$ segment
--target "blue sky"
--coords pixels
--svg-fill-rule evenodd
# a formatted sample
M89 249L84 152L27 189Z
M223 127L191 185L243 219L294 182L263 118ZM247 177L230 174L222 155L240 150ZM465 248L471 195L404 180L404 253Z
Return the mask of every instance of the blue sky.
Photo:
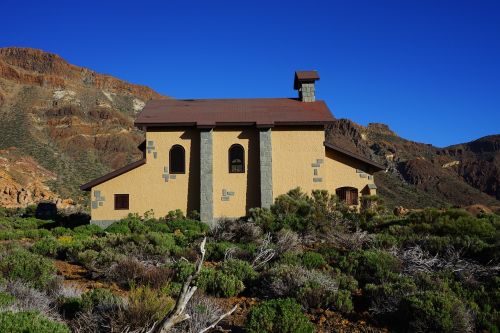
M295 69L317 69L322 79L317 84L317 97L326 101L336 118L348 118L365 125L372 121L386 123L402 137L439 146L468 141L486 135L500 133L500 1L361 1L187 1L35 1L1 0L0 46L21 46L38 48L58 54L74 64L83 66L133 82L147 85L161 93L178 98L288 97L296 95L292 89L293 73Z

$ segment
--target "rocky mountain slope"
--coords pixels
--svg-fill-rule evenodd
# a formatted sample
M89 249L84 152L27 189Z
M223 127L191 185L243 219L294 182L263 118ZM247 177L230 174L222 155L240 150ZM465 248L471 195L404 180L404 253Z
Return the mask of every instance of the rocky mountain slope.
M339 119L327 131L327 139L358 153L367 156L387 166L387 172L379 172L375 178L380 194L389 206L402 205L406 207L446 206L465 206L475 204L480 204L490 206L499 206L500 170L500 135L485 137L469 143L452 146L442 149L429 145L406 140L400 137L383 124L370 124L366 127L360 126L347 119Z
M21 48L0 48L0 206L19 207L43 200L57 201L62 206L71 204L71 200L83 203L88 197L79 191L78 185L141 157L137 146L143 139L143 133L134 128L132 120L150 98L167 98L144 86L136 85L71 64L56 55L33 49ZM441 149L401 138L384 124L374 124L364 127L340 118L327 131L327 139L346 148L371 158L387 166L387 173L379 172L376 179L380 194L389 206L401 205L411 207L481 204L491 206L500 205L500 135L483 138L472 142Z
M78 185L94 177L139 158L140 154L136 148L144 135L133 126L133 118L150 98L165 98L147 87L133 84L80 67L69 64L59 56L34 49L20 48L0 48L0 204L8 206L21 206L47 198L72 198L78 201L82 200ZM29 167L19 167L19 161L28 161Z

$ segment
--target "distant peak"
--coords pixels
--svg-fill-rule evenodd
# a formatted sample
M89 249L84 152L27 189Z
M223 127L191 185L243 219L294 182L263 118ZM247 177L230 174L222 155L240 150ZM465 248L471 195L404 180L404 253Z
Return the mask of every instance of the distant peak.
M395 136L397 137L398 135L390 129L388 125L381 123L369 123L367 127L369 131L373 132L374 133L386 135Z

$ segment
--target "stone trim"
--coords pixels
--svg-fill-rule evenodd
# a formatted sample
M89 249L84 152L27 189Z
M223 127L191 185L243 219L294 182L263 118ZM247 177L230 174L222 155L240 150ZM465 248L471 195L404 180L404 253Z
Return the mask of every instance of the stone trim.
M103 196L101 196L101 191L99 190L94 190L93 193L95 200L92 200L91 203L91 208L93 209L97 209L98 207L102 207L104 202L105 202L105 197Z
M260 170L260 180L261 208L268 208L272 205L273 201L273 191L272 168L272 142L271 140L272 132L271 128L263 128L259 130Z
M91 220L90 223L98 226L104 229L105 229L118 220Z
M201 221L209 224L213 223L213 129L201 129L200 132L200 217Z
M146 149L148 154L154 153L153 154L155 160L157 157L157 152L156 150L154 141L150 140L151 141L147 141L147 144Z

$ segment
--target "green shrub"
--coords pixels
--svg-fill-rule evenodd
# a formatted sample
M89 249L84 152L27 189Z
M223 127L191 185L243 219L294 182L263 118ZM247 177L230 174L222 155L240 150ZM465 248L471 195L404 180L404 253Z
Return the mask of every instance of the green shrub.
M306 308L310 309L331 307L343 312L352 312L352 302L350 302L350 291L345 291L340 294L339 285L336 279L328 273L317 270L309 270L301 266L296 266L280 265L272 268L265 274L264 279L268 285L267 287L273 296L278 297L293 297ZM346 301L345 297L349 297L349 302Z
M407 323L407 327L408 331L417 332L449 332L464 331L464 328L470 328L468 323L471 319L469 314L465 310L464 303L451 294L447 293L426 291L404 298L402 304L400 311L401 318L403 323Z
M184 219L175 219L173 220L168 220L167 224L171 232L175 232L177 229L181 232L186 236L190 238L198 237L203 235L207 233L210 227L205 223L196 220Z
M83 309L91 310L97 307L102 307L104 308L116 305L121 303L121 299L111 293L108 289L97 288L84 293L81 296L81 304Z
M129 229L128 224L127 222L122 220L123 221L119 221L115 222L108 227L106 228L106 232L120 234L130 234L131 232L130 227Z
M11 304L15 301L15 297L8 293L4 292L0 292L0 309Z
M233 243L224 241L225 242L212 242L208 243L206 247L207 249L207 259L209 260L216 261L220 261L224 259L225 254L228 249L235 247L237 247L238 244Z
M36 312L0 312L0 332L19 333L70 333L69 329L65 324L53 321Z
M0 261L0 272L6 279L20 279L31 285L33 287L39 289L44 289L54 279L56 270L51 261L39 255L31 253L21 248L16 248L4 253Z
M392 278L395 278L400 269L401 264L398 259L387 252L380 250L368 250L364 251L358 252L356 256L358 261L358 265L356 269L356 276L358 280L364 283L378 283L387 281Z
M247 318L246 329L249 333L310 333L314 332L314 326L302 312L300 305L296 303L293 299L277 299L275 300L265 301L258 305L252 307Z
M177 252L180 252L181 248L177 246L174 236L172 234L168 234L157 232L150 232L146 234L146 241L153 246L151 255L152 254L162 255L169 254Z
M245 261L236 259L232 259L224 262L222 266L222 270L225 274L234 276L240 280L244 282L248 282L253 280L257 278L258 274L253 268L249 262Z
M302 260L298 253L294 252L284 252L280 257L278 261L278 264L288 265L299 266L302 264Z
M238 295L245 287L242 281L235 276L227 274L222 271L217 270L208 268L201 271L197 281L197 286L208 293L218 297L230 297Z
M195 269L195 265L192 263L182 260L178 260L172 267L175 271L174 281L181 283L183 283L190 275L194 273Z
M316 252L309 251L302 254L302 265L307 268L310 269L315 269L323 267L327 265L326 261L321 254Z
M86 225L82 225L75 228L73 230L75 234L80 235L90 236L97 235L102 235L104 230L100 227L94 224L88 224Z
M262 208L258 207L256 208L250 208L249 213L250 220L254 222L264 230L267 231L273 230L277 230L281 227L275 223L275 217L273 213L267 208Z
M165 233L169 233L171 232L169 226L162 220L151 219L149 220L144 221L144 223L150 231L155 232Z
M73 231L71 229L63 227L57 227L50 230L52 231L52 235L56 237L64 236L69 235L73 235Z
M132 327L143 327L144 323L154 321L158 321L165 317L175 304L175 301L166 293L162 290L157 290L153 289L148 286L132 286L128 298L126 311L128 324Z
M108 267L114 262L116 262L123 258L125 254L115 252L112 248L105 248L100 251L98 251L91 249L83 251L77 254L77 258L78 263L82 265L91 270Z
M54 238L50 237L51 238L45 238L38 241L31 247L31 251L38 254L46 256L56 257L58 253L60 246L58 241Z
M392 317L397 311L403 298L408 295L412 295L416 293L418 288L414 281L414 279L409 277L398 277L395 281L383 283L379 285L371 284L365 284L363 295L369 305L372 312L379 315Z

